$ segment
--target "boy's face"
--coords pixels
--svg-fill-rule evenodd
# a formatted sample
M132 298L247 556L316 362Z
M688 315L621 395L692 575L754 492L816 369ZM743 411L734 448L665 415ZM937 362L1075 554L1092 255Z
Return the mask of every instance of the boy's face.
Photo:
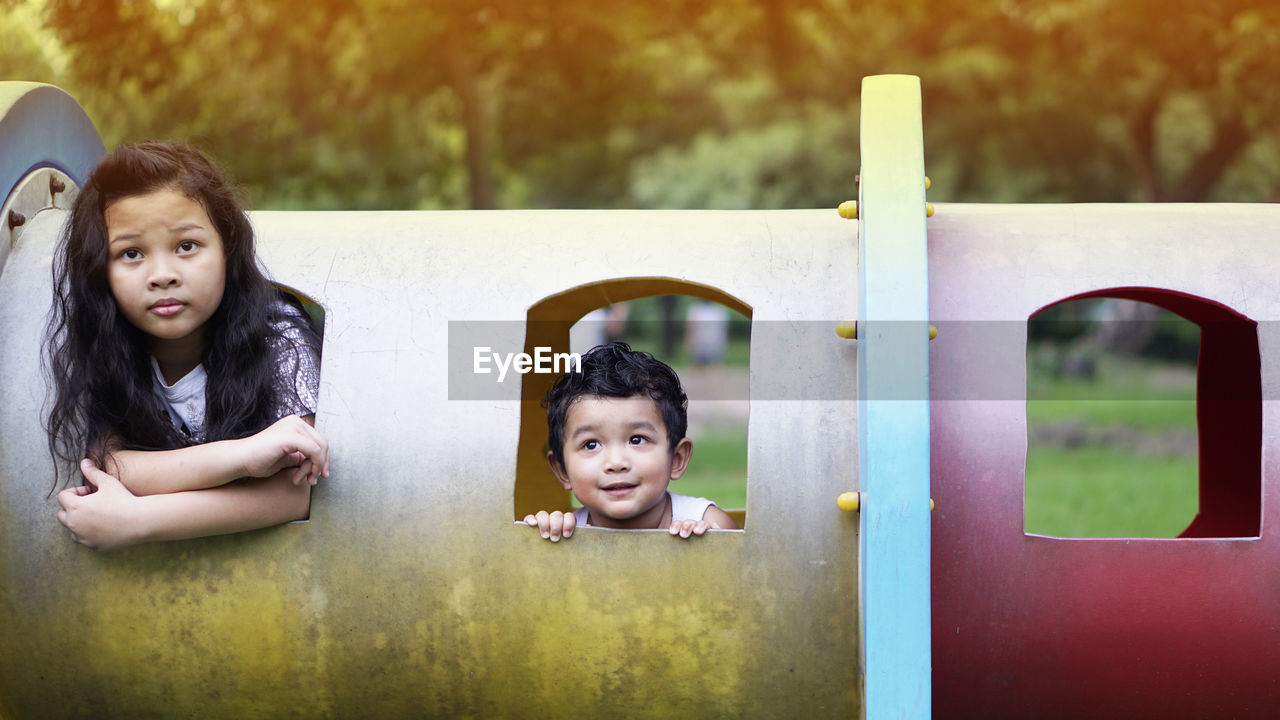
M564 467L560 467L548 452L548 462L559 480L591 513L591 523L598 526L637 529L657 527L666 511L665 495L669 481L680 477L686 469L692 450L692 442L684 437L674 449L670 447L665 426L656 402L643 395L620 398L589 395L578 399L569 409L565 426Z

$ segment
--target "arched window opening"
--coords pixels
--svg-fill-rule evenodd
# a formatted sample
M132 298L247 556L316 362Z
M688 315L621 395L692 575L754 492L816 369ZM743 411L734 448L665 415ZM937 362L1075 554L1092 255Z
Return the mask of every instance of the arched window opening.
M1261 528L1261 385L1256 323L1214 302L1172 291L1147 288L1118 288L1073 296L1043 308L1029 317L1027 350L1028 446L1025 482L1024 528L1027 533L1067 537L1257 537Z
M627 278L585 285L548 298L531 307L527 317L525 352L531 355L540 347L554 352L582 353L603 342L620 340L667 363L676 371L689 398L689 437L695 446L688 472L670 486L671 492L711 498L745 528L747 436L751 307L712 287L673 278ZM535 510L573 507L572 496L558 484L546 465L547 439L546 413L540 401L559 375L529 373L521 378L521 423L514 502L516 520Z

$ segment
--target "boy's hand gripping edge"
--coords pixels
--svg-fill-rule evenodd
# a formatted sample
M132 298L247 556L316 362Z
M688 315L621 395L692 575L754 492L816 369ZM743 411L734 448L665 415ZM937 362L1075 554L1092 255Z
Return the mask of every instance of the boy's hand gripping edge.
M536 514L528 514L523 521L527 525L538 528L542 538L547 539L553 542L558 542L562 537L567 539L572 536L576 523L576 518L573 512L566 513L559 511L540 511Z

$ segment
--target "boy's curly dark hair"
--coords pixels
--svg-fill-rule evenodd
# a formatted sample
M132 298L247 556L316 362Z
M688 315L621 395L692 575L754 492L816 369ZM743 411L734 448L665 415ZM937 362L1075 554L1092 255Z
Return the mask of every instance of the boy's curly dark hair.
M209 441L246 437L273 423L277 391L271 343L289 343L276 328L282 321L279 300L301 307L267 279L256 258L254 233L244 209L240 190L205 154L183 143L145 142L119 147L99 162L75 200L53 263L53 302L46 334L45 361L54 392L46 421L51 456L73 465L86 455L100 465L109 453L108 440L125 449L172 449L189 443L172 425L154 393L148 337L129 322L119 310L108 283L108 237L104 211L116 200L172 188L202 205L222 240L227 267L222 301L205 326L206 344L203 361L207 374L207 424ZM308 341L316 337L314 326L298 327Z
M581 370L567 373L559 379L547 393L543 401L547 411L549 447L557 462L563 467L566 423L569 410L576 401L587 395L622 398L644 395L656 402L665 425L669 447L672 451L687 432L687 397L674 370L648 353L631 349L627 343L618 341L594 347L581 356Z

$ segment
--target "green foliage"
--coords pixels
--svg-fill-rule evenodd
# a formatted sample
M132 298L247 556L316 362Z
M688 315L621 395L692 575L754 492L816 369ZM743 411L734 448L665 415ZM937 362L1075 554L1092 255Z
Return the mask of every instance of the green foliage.
M50 48L50 34L39 27L37 14L33 8L20 4L0 14L0 79L18 79L34 82L55 82L59 76L53 67L57 60Z
M1039 311L1029 319L1027 326L1028 355L1039 362L1062 362L1065 356L1082 353L1094 354L1121 350L1107 345L1122 340L1126 346L1122 353L1146 358L1178 362L1193 366L1199 360L1200 326L1172 312L1147 303L1111 298L1092 297L1061 302ZM1057 368L1049 367L1047 372L1056 372Z
M306 3L263 3L252 0L5 0L0 23L0 70L6 78L53 81L82 102L110 145L153 137L190 139L218 156L251 191L257 207L321 208L608 207L808 207L833 205L853 193L859 77L878 72L909 72L923 76L926 144L934 201L1260 200L1280 197L1280 87L1280 7L1270 0L1205 3L1198 0L1029 0L1012 4L909 0L733 0L636 3L540 0L419 4L402 0L318 0Z
M856 193L851 169L857 166L856 126L847 119L856 114L856 105L852 110L814 107L795 116L726 135L708 131L696 135L687 147L668 147L635 163L631 177L631 194L637 206L656 208L760 209L834 205Z

